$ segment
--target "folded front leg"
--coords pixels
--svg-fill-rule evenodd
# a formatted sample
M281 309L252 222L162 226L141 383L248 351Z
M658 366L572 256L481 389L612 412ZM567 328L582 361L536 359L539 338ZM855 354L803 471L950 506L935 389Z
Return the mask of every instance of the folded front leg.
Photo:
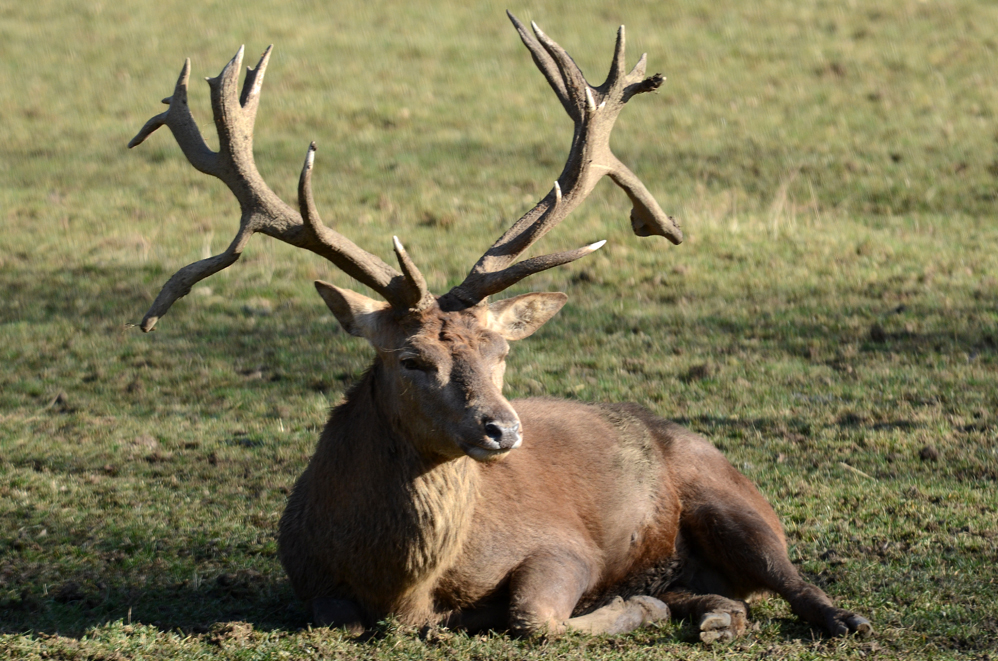
M637 596L625 601L620 598L590 613L573 618L572 614L580 598L595 582L597 577L591 564L576 553L555 550L534 554L515 571L511 578L510 628L513 632L523 635L542 633L561 633L572 630L595 634L613 634L624 633L650 622L670 617L668 607L659 600L645 596Z
M641 595L632 597L626 601L617 596L611 603L585 615L568 619L564 624L568 629L595 634L614 634L625 633L644 625L661 620L668 620L670 616L669 606L654 597Z

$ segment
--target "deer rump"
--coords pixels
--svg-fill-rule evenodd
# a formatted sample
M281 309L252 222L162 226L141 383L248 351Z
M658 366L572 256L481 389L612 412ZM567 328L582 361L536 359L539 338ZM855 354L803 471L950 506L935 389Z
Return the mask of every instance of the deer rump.
M372 368L331 416L313 457L294 490L280 524L279 555L298 595L311 604L315 622L360 629L392 612L408 623L506 629L524 633L570 630L618 633L668 616L693 618L705 642L730 640L746 628L746 599L766 590L781 594L799 617L835 635L873 630L866 619L835 607L821 590L803 581L787 557L785 540L775 513L753 486L705 440L634 405L591 405L547 399L508 402L501 394L509 341L525 339L566 304L564 293L532 293L492 302L487 300L531 274L585 257L604 245L601 241L578 249L516 260L581 203L605 174L624 190L632 205L630 225L637 236L659 235L680 244L683 234L639 179L610 150L610 133L621 110L633 96L655 91L665 79L658 73L645 79L646 57L626 71L624 28L619 28L611 68L603 85L591 86L569 55L534 24L532 32L510 15L518 34L573 123L573 139L566 164L551 189L483 254L462 282L437 298L398 239L393 239L397 270L321 222L310 187L316 146L310 145L299 180L297 212L269 189L254 164L253 131L270 47L238 87L243 48L209 85L220 150L209 149L188 107L189 60L185 63L165 111L150 119L128 145L137 147L162 126L169 128L192 166L225 182L241 205L240 230L224 252L180 268L163 287L139 326L146 332L196 283L237 262L253 233L262 233L326 258L346 274L377 292L383 301L317 281L318 292L346 331L368 340L377 353Z

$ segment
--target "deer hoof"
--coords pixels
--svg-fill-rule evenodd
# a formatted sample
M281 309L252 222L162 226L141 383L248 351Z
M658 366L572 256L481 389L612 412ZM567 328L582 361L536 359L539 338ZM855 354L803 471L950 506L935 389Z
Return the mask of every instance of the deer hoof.
M655 622L663 620L668 620L670 616L670 611L667 605L663 602L656 598L644 595L640 595L628 598L628 604L638 606L642 611L642 625L646 625Z
M872 624L866 618L844 610L836 610L831 616L828 629L829 634L833 636L842 636L854 634L864 637L869 637L873 635L874 631Z
M715 644L727 644L734 640L735 636L730 629L722 629L724 630L710 631L702 631L700 634L700 638L701 642L708 645Z
M874 630L871 623L865 618L851 613L845 622L851 632L855 633L863 637L873 636Z
M704 614L700 622L700 640L706 644L721 644L730 643L744 631L746 624L745 614L741 612L722 612L709 612Z

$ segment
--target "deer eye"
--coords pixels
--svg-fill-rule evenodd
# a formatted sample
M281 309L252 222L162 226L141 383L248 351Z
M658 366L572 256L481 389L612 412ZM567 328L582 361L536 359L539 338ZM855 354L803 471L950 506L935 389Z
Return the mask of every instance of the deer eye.
M414 358L410 357L400 359L400 364L404 369L414 371L426 371L426 366Z

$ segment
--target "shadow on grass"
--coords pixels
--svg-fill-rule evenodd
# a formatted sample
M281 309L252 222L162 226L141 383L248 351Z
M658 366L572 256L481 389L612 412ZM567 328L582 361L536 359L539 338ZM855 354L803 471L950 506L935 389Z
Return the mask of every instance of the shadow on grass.
M143 407L153 411L161 397L156 389L165 387L176 398L212 397L214 393L197 393L192 378L218 387L218 377L235 377L226 385L271 391L275 398L311 392L337 393L345 389L369 361L364 343L351 339L333 322L321 300L281 300L281 293L268 290L260 292L270 303L258 309L232 297L215 296L211 301L190 296L180 300L158 326L159 331L143 335L137 325L168 274L154 269L107 267L45 271L36 269L0 270L0 342L7 338L10 353L8 364L12 390L28 391L26 375L41 383L32 389L33 407L46 407L61 389L67 393L72 405L60 407L63 413L73 412L90 400L99 415L112 408Z
M674 417L673 421L707 435L718 433L729 436L732 430L757 431L763 434L796 440L812 435L815 423L799 418L738 418L704 415L689 417ZM845 413L833 424L824 427L855 428L864 428L876 431L911 431L926 427L924 423L901 419L876 422L852 413Z
M804 445L809 441L813 431L812 423L800 418L739 418L705 415L697 416L683 416L669 417L672 421L707 437L722 451L727 450L721 439L736 437L747 431L757 432L771 438L785 438Z
M954 328L927 332L889 332L880 327L880 316L872 315L869 306L843 307L841 300L816 296L776 307L773 314L755 316L706 314L683 322L684 334L719 338L729 336L734 343L749 337L762 339L768 347L744 350L777 351L808 359L815 359L810 343L817 342L830 349L842 344L860 342L861 354L848 362L862 363L862 353L903 353L916 356L957 350L968 351L974 358L998 355L998 337L988 325L969 326L961 320L976 318L988 304L943 310L922 306L900 306L906 316L916 319L940 317L954 321ZM138 323L169 274L162 267L78 266L61 270L22 268L0 270L0 287L6 293L0 304L0 324L13 322L44 323L59 319L76 322L91 329ZM190 297L181 299L159 325L169 323L174 332L183 331L189 339L213 339L230 329L197 328L201 313L192 313ZM815 315L826 316L832 311L838 319L868 319L868 331L857 336L855 329L813 322ZM279 323L265 323L254 326L260 344L281 337L291 319L281 319ZM243 320L256 314L230 302L229 309L214 313L220 319ZM664 332L659 320L649 317L639 321L636 327L649 332ZM316 302L310 318L325 316L325 308ZM276 310L272 316L280 318L289 314ZM629 327L634 324L631 318L619 320ZM719 339L713 343L721 347L727 343ZM618 294L607 291L610 301ZM833 359L832 367L840 367ZM292 313L301 316L301 309Z
M730 317L706 315L686 324L684 331L692 335L704 335L717 338L728 336L730 341L714 340L720 347L748 338L759 338L772 349L781 350L789 355L811 360L820 360L813 347L814 342L825 348L819 354L833 351L842 344L859 343L860 353L849 359L838 357L828 360L828 365L841 371L847 363L863 364L863 354L905 354L915 357L923 357L929 354L967 351L973 358L998 357L998 336L992 327L980 320L977 328L966 321L980 315L984 307L972 306L942 310L925 306L906 311L911 318L924 319L941 317L949 320L954 327L936 331L919 332L909 331L887 332L866 308L844 307L836 300L814 298L778 310L779 314L764 319L740 317L736 310ZM810 321L817 314L829 315L831 310L840 321L863 320L870 324L858 334L855 328L835 327Z
M36 634L57 634L78 637L95 627L120 620L128 624L151 625L163 631L180 631L186 634L208 633L218 623L241 621L252 624L254 629L264 631L294 631L307 626L309 622L305 609L294 595L286 579L266 576L250 570L240 570L233 573L223 573L196 585L190 580L173 585L144 587L139 580L110 588L84 581L68 581L60 586L45 586L47 594L38 595L26 586L19 597L0 603L0 634L27 633ZM134 580L142 576L130 576Z

